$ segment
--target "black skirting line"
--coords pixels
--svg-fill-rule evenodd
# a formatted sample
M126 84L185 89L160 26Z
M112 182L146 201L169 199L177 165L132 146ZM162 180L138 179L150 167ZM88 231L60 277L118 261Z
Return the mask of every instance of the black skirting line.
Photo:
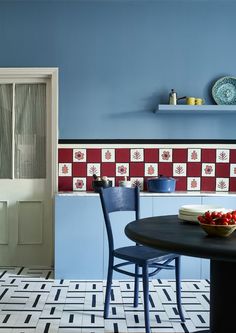
M58 142L60 144L236 144L236 140L226 139L222 140L216 139L59 139Z

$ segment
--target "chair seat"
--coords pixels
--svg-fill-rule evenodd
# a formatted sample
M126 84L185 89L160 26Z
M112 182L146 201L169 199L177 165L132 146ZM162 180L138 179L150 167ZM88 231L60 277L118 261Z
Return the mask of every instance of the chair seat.
M161 262L169 259L173 259L179 256L178 254L175 254L159 250L153 249L149 247L143 246L126 246L128 247L123 247L115 249L113 253L115 257L132 262L137 264L142 265L145 263L151 264L155 262Z

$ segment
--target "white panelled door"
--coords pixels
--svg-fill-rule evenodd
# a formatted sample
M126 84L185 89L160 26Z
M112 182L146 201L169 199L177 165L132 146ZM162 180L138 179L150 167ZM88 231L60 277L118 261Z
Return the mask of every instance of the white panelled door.
M57 177L57 124L57 87L57 69L25 69L0 69L0 266L9 265L49 266L53 264L53 195L56 191Z

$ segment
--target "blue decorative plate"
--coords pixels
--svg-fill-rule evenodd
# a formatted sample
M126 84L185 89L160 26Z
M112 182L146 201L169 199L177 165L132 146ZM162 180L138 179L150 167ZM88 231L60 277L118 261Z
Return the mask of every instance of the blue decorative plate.
M227 76L228 77L223 77L215 82L215 83L212 88L212 95L216 103L220 105L236 105L236 78Z

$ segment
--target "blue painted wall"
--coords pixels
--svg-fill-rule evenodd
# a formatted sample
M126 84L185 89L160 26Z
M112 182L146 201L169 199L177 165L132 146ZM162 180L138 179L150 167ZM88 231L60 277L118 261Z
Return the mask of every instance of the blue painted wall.
M235 139L235 116L222 114L214 116L190 116L170 115L158 116L152 113L157 104L167 102L169 90L174 87L180 95L193 95L205 98L208 104L212 102L210 91L215 80L224 75L236 76L235 58L236 50L235 36L236 26L236 2L227 0L171 0L95 1L0 1L0 38L1 44L0 67L59 67L60 90L59 111L59 137L63 139L130 138L148 139L189 138Z

